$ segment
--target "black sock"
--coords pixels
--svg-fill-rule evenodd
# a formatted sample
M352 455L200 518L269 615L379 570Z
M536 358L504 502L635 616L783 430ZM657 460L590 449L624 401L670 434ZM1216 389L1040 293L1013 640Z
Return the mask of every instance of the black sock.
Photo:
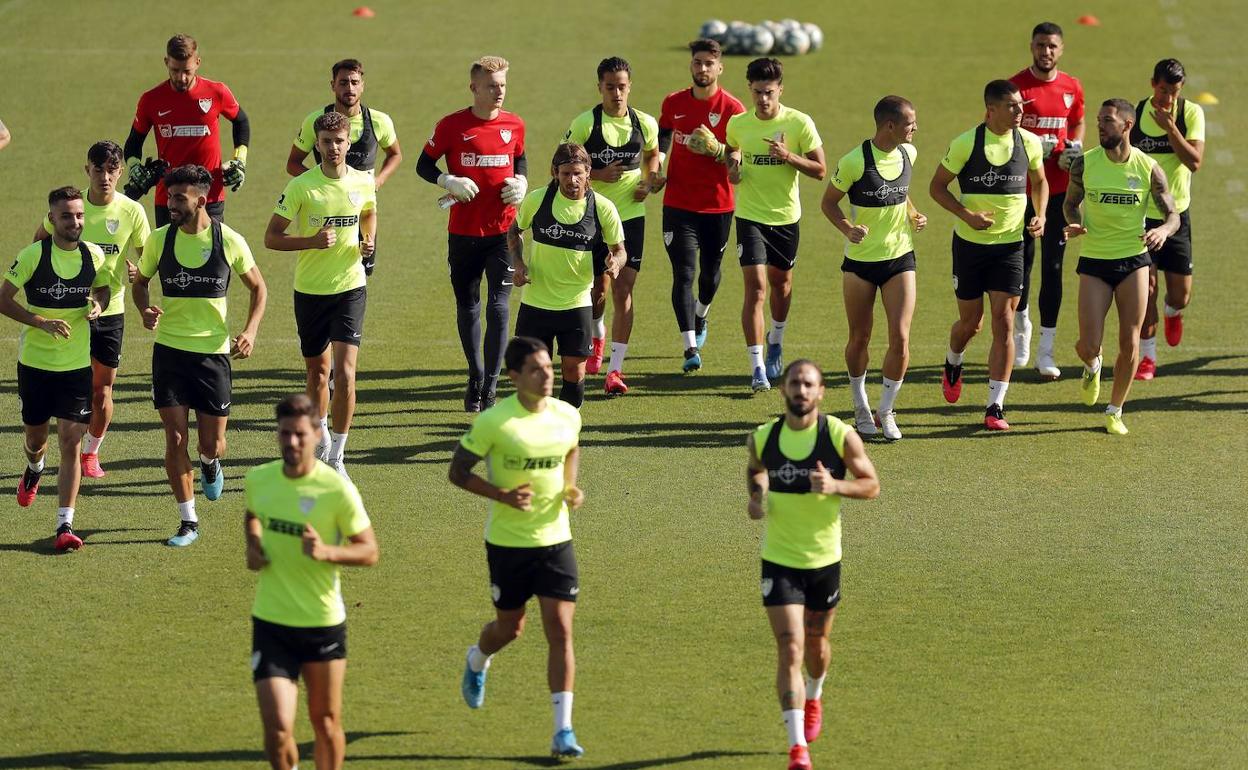
M585 384L583 380L579 382L573 383L563 380L559 398L579 409L583 402L584 398Z
M468 366L470 379L479 380L483 377L483 365L479 349L479 342L481 338L480 313L480 308L479 304L467 307L457 304L457 328L461 344Z

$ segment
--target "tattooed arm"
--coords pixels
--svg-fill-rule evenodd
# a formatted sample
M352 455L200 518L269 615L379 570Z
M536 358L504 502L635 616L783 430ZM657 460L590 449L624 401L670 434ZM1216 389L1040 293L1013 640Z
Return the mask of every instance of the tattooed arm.
M752 434L747 438L748 461L747 466L747 487L749 496L747 511L751 519L762 519L765 513L765 499L768 488L768 475L765 467L759 458L755 446L754 438Z
M1069 170L1069 181L1063 205L1063 213L1067 223L1064 233L1067 240L1087 233L1087 229L1083 223L1081 207L1085 194L1082 178L1084 167L1084 160L1082 156L1072 160Z
M1181 222L1174 199L1169 190L1166 175L1159 165L1154 165L1150 179L1150 192L1154 202L1164 217L1164 222L1158 227L1146 231L1142 237L1145 245L1150 251L1155 251L1161 248L1169 236L1174 234L1180 226Z

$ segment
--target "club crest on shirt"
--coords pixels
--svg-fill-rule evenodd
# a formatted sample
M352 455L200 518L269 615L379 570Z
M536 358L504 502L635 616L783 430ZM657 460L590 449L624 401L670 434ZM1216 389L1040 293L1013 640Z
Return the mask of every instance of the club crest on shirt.
M502 139L503 143L510 143L512 138L512 131L509 129L500 129L500 135Z
M198 99L198 104L202 112L206 114L209 112L212 106L212 99L210 98Z
M709 124L712 128L717 127L722 117L720 113L712 112L708 113Z
M305 517L309 515L311 511L315 506L317 498L305 496L300 496L298 506Z
M119 220L115 219L105 219L105 225L107 232L111 235L115 235L119 228Z
M1127 180L1127 185L1129 189L1134 190L1139 189L1140 185L1140 179L1135 176L1129 176Z
M352 205L353 206L360 206L362 199L362 195L358 190L353 190L348 193L348 198Z
M1074 98L1074 93L1063 93L1063 99L1065 107L1069 109L1072 106Z

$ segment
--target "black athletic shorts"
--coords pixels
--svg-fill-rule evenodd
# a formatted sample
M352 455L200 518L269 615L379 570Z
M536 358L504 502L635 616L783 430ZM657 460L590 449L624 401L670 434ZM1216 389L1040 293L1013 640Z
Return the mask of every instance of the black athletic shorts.
M588 306L566 310L550 310L535 307L522 302L517 315L515 330L515 335L533 337L544 342L552 355L557 351L560 356L579 357L589 357L591 350L592 330L593 326L592 307Z
M79 423L88 423L91 415L92 372L90 367L66 371L51 371L25 365L19 362L17 366L18 399L23 424L33 426L44 425L52 417Z
M448 233L448 271L457 304L463 307L474 307L479 301L479 284L484 273L492 288L496 281L511 285L513 272L505 234L478 237Z
M956 297L961 300L973 300L981 298L984 293L992 291L1003 292L1012 296L1021 296L1023 283L1023 242L986 245L969 242L954 234L952 243L953 285Z
M152 354L152 392L154 405L157 409L176 406L182 406L214 416L229 416L232 382L231 360L228 354L205 354L186 351L155 343Z
M360 346L366 306L366 287L362 286L343 292L326 295L308 294L294 291L294 311L302 356L306 358L320 356L333 341Z
M346 623L328 627L294 627L268 622L252 616L253 634L251 663L254 681L277 677L298 681L303 664L343 659L347 656Z
M123 338L125 313L99 317L90 322L90 352L91 358L107 367L115 369L119 367Z
M645 232L645 216L640 216L622 222L622 227L624 234L624 244L627 255L627 260L624 266L640 271L644 252ZM606 270L606 262L609 252L608 245L598 240L593 247L593 267L595 276L601 276Z
M732 212L714 213L695 212L664 205L662 216L663 241L668 254L675 262L695 264L699 253L713 253L717 248L721 257L729 238L733 216Z
M788 271L795 267L800 239L800 229L798 223L783 225L768 225L737 217L736 222L737 252L740 266L765 265Z
M761 580L760 585L764 606L774 606L800 604L811 612L824 612L838 605L840 598L841 561L820 568L804 569L783 566L762 559Z
M1193 275L1191 231L1189 210L1180 213L1180 228L1168 238L1160 250L1150 253L1153 262L1160 271L1183 275ZM1145 220L1145 229L1152 229L1160 226L1164 221L1150 218Z
M1096 259L1085 257L1080 257L1076 270L1078 274L1085 275L1102 280L1112 288L1116 288L1123 280L1137 270L1149 266L1153 263L1147 251L1138 255L1122 259Z
M848 258L844 258L841 267L842 272L852 273L860 278L877 286L881 287L898 274L916 270L915 252L911 251L894 259L878 261L861 261Z
M219 221L223 221L225 206L225 201L223 200L206 204L205 208L210 217ZM157 228L170 224L169 209L165 206L156 205L154 208L154 216L156 229Z
M578 571L572 541L570 540L559 544L541 547L507 547L486 543L487 560L491 585L491 595L495 607L502 610L512 610L522 608L533 595L575 602L579 592Z

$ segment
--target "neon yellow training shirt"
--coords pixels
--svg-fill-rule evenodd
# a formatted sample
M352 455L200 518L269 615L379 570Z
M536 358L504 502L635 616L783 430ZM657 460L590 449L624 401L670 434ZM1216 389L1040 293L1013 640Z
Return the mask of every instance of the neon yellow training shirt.
M894 259L914 250L911 222L909 218L908 207L905 203L884 207L852 206L848 196L842 200L842 205L851 204L850 218L851 224L868 226L868 234L860 244L846 243L845 256L856 261L874 262ZM843 156L838 162L830 183L837 189L848 194L855 182L863 177L865 163L862 148L858 146ZM913 164L917 156L917 150L912 144L903 144L887 154L869 142L877 170L885 180L895 180L903 173L902 151L906 152L910 159L913 185Z
M1150 177L1157 162L1137 148L1131 146L1129 158L1124 163L1116 163L1109 159L1102 147L1096 146L1083 155L1084 223L1088 231L1079 245L1079 256L1095 259L1123 259L1136 256L1146 251L1142 239L1145 229L1146 202L1150 197Z
M624 172L618 181L612 183L597 181L590 182L593 190L615 203L621 221L627 221L645 215L644 201L635 201L633 197L635 188L642 179L645 167L644 162L640 168ZM604 111L601 122L602 137L611 147L620 147L627 143L632 133L632 122L627 114L621 117L608 116ZM574 142L583 145L590 135L593 127L593 111L589 110L580 114L574 119L564 137L564 142ZM658 146L658 125L655 117L634 108L641 128L643 151L655 151Z
M294 290L306 294L323 295L337 294L366 285L366 279L359 246L360 216L363 211L376 210L376 194L373 176L347 166L345 176L337 179L327 177L319 165L289 181L273 212L295 224L292 234L298 237L313 237L324 225L334 226L337 241L329 249L308 249L297 252L294 282Z
M1161 166L1166 175L1171 194L1174 198L1177 211L1181 213L1190 208L1191 198L1191 187L1193 172L1181 162L1177 154L1170 152L1150 154L1151 158ZM1186 125L1185 138L1190 141L1206 141L1205 118L1203 108L1192 100L1184 99L1184 118ZM1139 128L1145 135L1163 137L1167 134L1156 122L1151 113L1153 109L1151 98L1146 101L1143 113L1137 116ZM1163 219L1150 194L1147 201L1147 217L1155 219Z
M62 319L70 325L71 333L68 339L54 337L41 329L22 325L18 343L18 361L25 366L53 372L78 370L90 366L90 327L86 319L89 303L76 308L46 308L26 302L24 288L34 274L42 256L43 242L38 241L23 248L5 275L6 280L18 288L17 301L31 312L49 319ZM72 251L63 251L53 243L51 250L52 271L61 279L71 279L80 274L83 267L83 258L77 247ZM86 242L97 272L91 288L110 285L111 277L107 267L108 260L99 246Z
M390 147L398 140L392 118L387 114L369 106L375 135L379 148L384 149ZM314 121L324 113L323 107L308 114L303 121L294 141L294 145L304 152L312 153L317 138L314 128ZM362 110L355 115L349 117L349 142L353 144L362 136L364 126Z
M1005 195L995 194L961 194L958 200L970 211L990 211L995 213L993 224L985 230L975 230L960 219L955 223L955 232L961 239L973 243L989 245L1022 242L1027 198L1026 193ZM970 159L974 144L976 128L973 128L953 139L941 164L956 176ZM999 166L1008 163L1013 153L1013 130L1001 135L986 129L984 133L984 153L990 163ZM1043 142L1034 134L1020 127L1029 171L1040 170L1043 165Z
M531 253L526 260L529 283L523 287L522 303L548 310L566 310L591 305L591 291L594 278L591 249L581 251L541 243L533 240ZM604 243L617 244L624 242L623 228L616 207L606 196L595 194L597 222ZM551 205L554 218L564 225L575 225L585 216L586 199L570 200L557 190ZM529 192L519 207L515 224L521 230L529 230L546 193L546 186Z
M790 164L770 157L770 145L765 141L782 135L790 152L803 156L823 145L812 118L800 111L781 105L779 113L771 120L760 120L753 110L732 116L729 120L726 131L727 146L741 150L741 182L737 185L736 214L738 218L773 226L792 224L801 220L801 209L797 169Z
M89 190L82 190L85 216L81 239L100 246L107 260L107 269L111 277L109 305L100 316L124 315L125 311L125 288L128 282L128 275L124 262L130 255L136 259L151 231L145 211L141 204L119 193L115 193L111 202L103 206L95 206L88 198ZM53 231L53 226L49 218L45 217L42 228L50 235Z

